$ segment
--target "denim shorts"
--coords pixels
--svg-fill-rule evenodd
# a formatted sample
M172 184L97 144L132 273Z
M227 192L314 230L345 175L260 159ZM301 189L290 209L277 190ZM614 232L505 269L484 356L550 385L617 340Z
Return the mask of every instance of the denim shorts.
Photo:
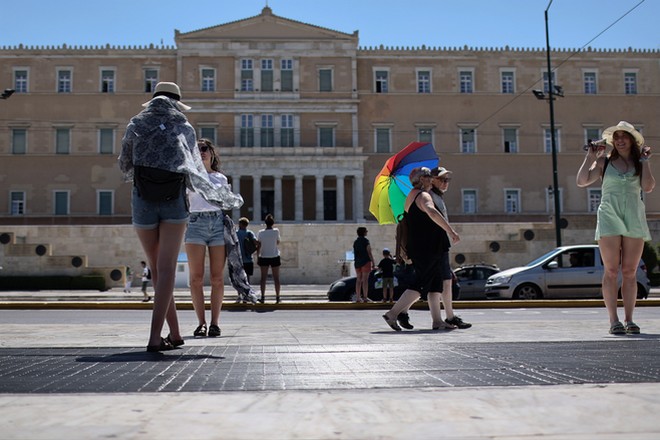
M223 214L221 211L210 211L208 212L191 212L189 221L184 240L185 244L195 244L207 246L225 246Z
M181 191L180 197L174 200L160 202L148 201L141 198L138 194L137 188L133 187L132 198L132 223L135 228L146 229L156 229L160 223L185 224L188 220L189 213L187 197L185 191Z

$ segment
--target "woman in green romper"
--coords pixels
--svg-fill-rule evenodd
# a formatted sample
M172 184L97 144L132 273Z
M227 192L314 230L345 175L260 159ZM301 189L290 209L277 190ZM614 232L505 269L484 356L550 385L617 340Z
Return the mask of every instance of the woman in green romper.
M602 178L601 200L597 213L597 222L595 238L598 242L604 266L602 285L603 296L610 320L610 334L639 334L640 327L632 321L637 294L636 273L643 250L644 242L651 239L641 192L650 193L656 184L650 168L651 147L644 145L644 138L629 122L621 121L618 125L607 128L603 133L603 142L592 143L588 146L586 156L577 174L576 180L578 187L585 187ZM617 307L618 279L620 269L622 277L621 289L624 308L624 324L619 321ZM607 156L605 153L605 144L615 147Z

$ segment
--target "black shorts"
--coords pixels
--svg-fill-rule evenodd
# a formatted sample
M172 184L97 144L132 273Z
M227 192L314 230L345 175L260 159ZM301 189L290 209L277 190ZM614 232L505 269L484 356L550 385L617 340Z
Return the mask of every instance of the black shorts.
M258 260L258 265L261 267L279 267L281 264L280 256L276 256L276 257L267 258L259 257Z
M419 292L424 296L430 292L443 292L443 274L442 253L436 256L423 258L418 260L413 259L413 265L415 273L414 280L410 285L410 288Z
M254 263L252 262L244 262L243 264L244 270L247 276L251 276L253 275L254 267Z

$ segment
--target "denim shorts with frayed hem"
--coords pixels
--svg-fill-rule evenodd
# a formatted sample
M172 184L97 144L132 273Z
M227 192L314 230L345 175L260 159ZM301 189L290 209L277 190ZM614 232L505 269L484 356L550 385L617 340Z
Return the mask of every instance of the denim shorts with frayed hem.
M147 201L140 197L136 188L134 186L132 194L132 223L135 228L144 229L156 229L160 223L184 224L188 222L189 213L188 212L188 203L185 191L181 191L181 195L177 199L161 202Z
M209 211L207 212L191 212L189 221L184 240L185 244L194 244L208 246L225 246L223 214L221 211Z

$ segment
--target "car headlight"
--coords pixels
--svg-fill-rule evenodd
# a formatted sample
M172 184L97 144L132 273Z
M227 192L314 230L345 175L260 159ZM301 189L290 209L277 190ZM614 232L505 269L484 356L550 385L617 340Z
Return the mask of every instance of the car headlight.
M512 277L513 276L494 276L496 277L492 277L487 280L487 284L505 284L509 283Z

